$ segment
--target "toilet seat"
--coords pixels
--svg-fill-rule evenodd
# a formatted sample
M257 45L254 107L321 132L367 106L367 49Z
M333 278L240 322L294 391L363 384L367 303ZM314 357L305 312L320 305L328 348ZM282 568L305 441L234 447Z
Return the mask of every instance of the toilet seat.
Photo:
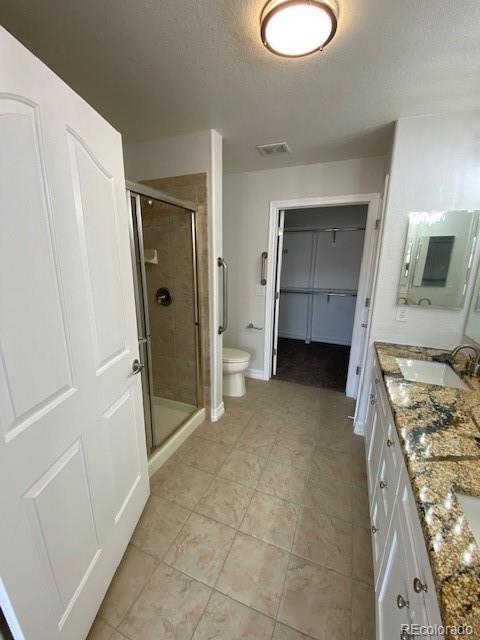
M231 348L223 348L223 363L234 363L247 362L250 358L250 354L247 352L239 349Z

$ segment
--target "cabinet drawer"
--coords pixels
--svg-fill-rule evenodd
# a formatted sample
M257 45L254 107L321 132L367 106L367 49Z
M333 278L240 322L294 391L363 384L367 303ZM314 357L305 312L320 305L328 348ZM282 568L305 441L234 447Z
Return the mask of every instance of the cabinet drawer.
M376 584L376 619L377 631L376 636L377 640L390 640L399 639L403 625L411 625L413 621L409 606L408 583L408 576L405 571L406 561L406 551L401 528L398 521L398 513L395 512L391 528L388 534L382 568L379 578Z
M392 420L392 412L390 408L390 404L388 401L387 391L385 387L385 383L377 360L375 357L375 364L373 368L373 383L374 383L376 392L377 408L382 413L382 417L385 422Z
M384 447L385 437L381 418L379 412L375 409L372 419L371 438L370 447L367 454L368 479L369 491L369 495L371 500L373 499L383 447Z
M388 468L391 468L396 478L399 479L401 470L404 463L399 440L397 433L396 427L392 419L386 424L385 435L385 443Z
M384 518L384 513L379 503L379 490L376 490L373 497L370 514L372 545L372 554L374 573L374 585L377 585L378 578L380 573L381 565L384 552L387 534L387 524Z
M401 477L397 500L398 505L402 518L407 543L411 549L409 557L409 566L411 598L419 609L425 612L424 616L428 621L429 625L441 625L441 616L433 576L414 497L406 469L402 469Z
M398 484L398 478L388 464L388 456L386 451L386 447L384 447L380 462L378 475L375 490L378 495L378 502L380 511L387 528L389 527L395 501L396 491Z
M372 528L372 551L374 559L375 577L375 581L378 577L379 566L375 566L376 564L380 565L384 554L386 539L393 513L396 499L399 477L399 470L394 468L391 462L389 448L384 444L381 453L378 468L378 475L372 488L373 496L371 501L370 516Z
M365 445L367 458L370 447L372 438L373 422L374 415L375 411L375 401L376 403L375 394L375 385L373 379L369 385L368 400L368 407L366 415L365 426Z

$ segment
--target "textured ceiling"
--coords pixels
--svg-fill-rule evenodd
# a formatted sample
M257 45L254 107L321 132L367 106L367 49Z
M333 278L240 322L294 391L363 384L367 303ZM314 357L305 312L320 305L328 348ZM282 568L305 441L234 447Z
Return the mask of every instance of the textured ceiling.
M0 0L0 22L120 130L128 143L195 131L204 128L216 128L224 137L225 170L239 171L383 154L388 150L393 121L400 116L468 109L480 106L480 0L341 0L338 34L323 53L296 60L274 57L260 43L258 19L264 0ZM293 152L289 155L263 158L255 151L256 144L287 140Z

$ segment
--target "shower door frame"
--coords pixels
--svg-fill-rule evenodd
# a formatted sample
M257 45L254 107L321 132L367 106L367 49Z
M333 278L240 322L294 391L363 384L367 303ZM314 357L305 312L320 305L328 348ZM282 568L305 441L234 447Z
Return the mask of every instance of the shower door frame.
M150 435L145 428L147 443L147 454L150 456L167 442L182 426L191 416L177 426L174 432L163 442L159 445L155 445L153 434L153 413L152 400L154 396L153 387L153 359L152 355L148 295L146 283L146 275L144 254L141 197L147 197L183 209L191 218L192 259L193 273L194 307L195 346L196 362L196 407L197 411L203 407L202 391L203 387L201 365L200 325L198 291L198 272L196 238L196 221L197 209L193 202L180 200L154 188L138 183L126 181L127 204L129 212L129 226L136 306L140 308L139 287L142 291L147 360L146 366L149 386ZM135 261L135 242L138 242L141 277L141 282L138 282L137 271ZM133 213L131 205L132 197L135 201L136 237L133 222Z

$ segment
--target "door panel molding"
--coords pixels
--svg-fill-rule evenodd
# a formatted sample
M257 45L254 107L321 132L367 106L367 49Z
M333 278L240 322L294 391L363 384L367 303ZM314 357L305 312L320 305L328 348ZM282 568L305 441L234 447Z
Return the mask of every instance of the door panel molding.
M2 419L5 438L9 441L34 422L36 413L42 414L71 395L74 384L61 275L55 248L55 231L42 148L38 106L31 100L10 94L0 94L0 138L9 150L8 154L0 156L0 172L3 184L0 190L0 209L6 213L2 222L0 294L3 303L0 318L1 349L5 383L2 387L2 405L9 408L8 417ZM18 173L25 176L23 189L16 189ZM40 341L44 344L49 357L36 347ZM43 373L40 378L36 372L41 369ZM32 209L38 214L31 218Z

